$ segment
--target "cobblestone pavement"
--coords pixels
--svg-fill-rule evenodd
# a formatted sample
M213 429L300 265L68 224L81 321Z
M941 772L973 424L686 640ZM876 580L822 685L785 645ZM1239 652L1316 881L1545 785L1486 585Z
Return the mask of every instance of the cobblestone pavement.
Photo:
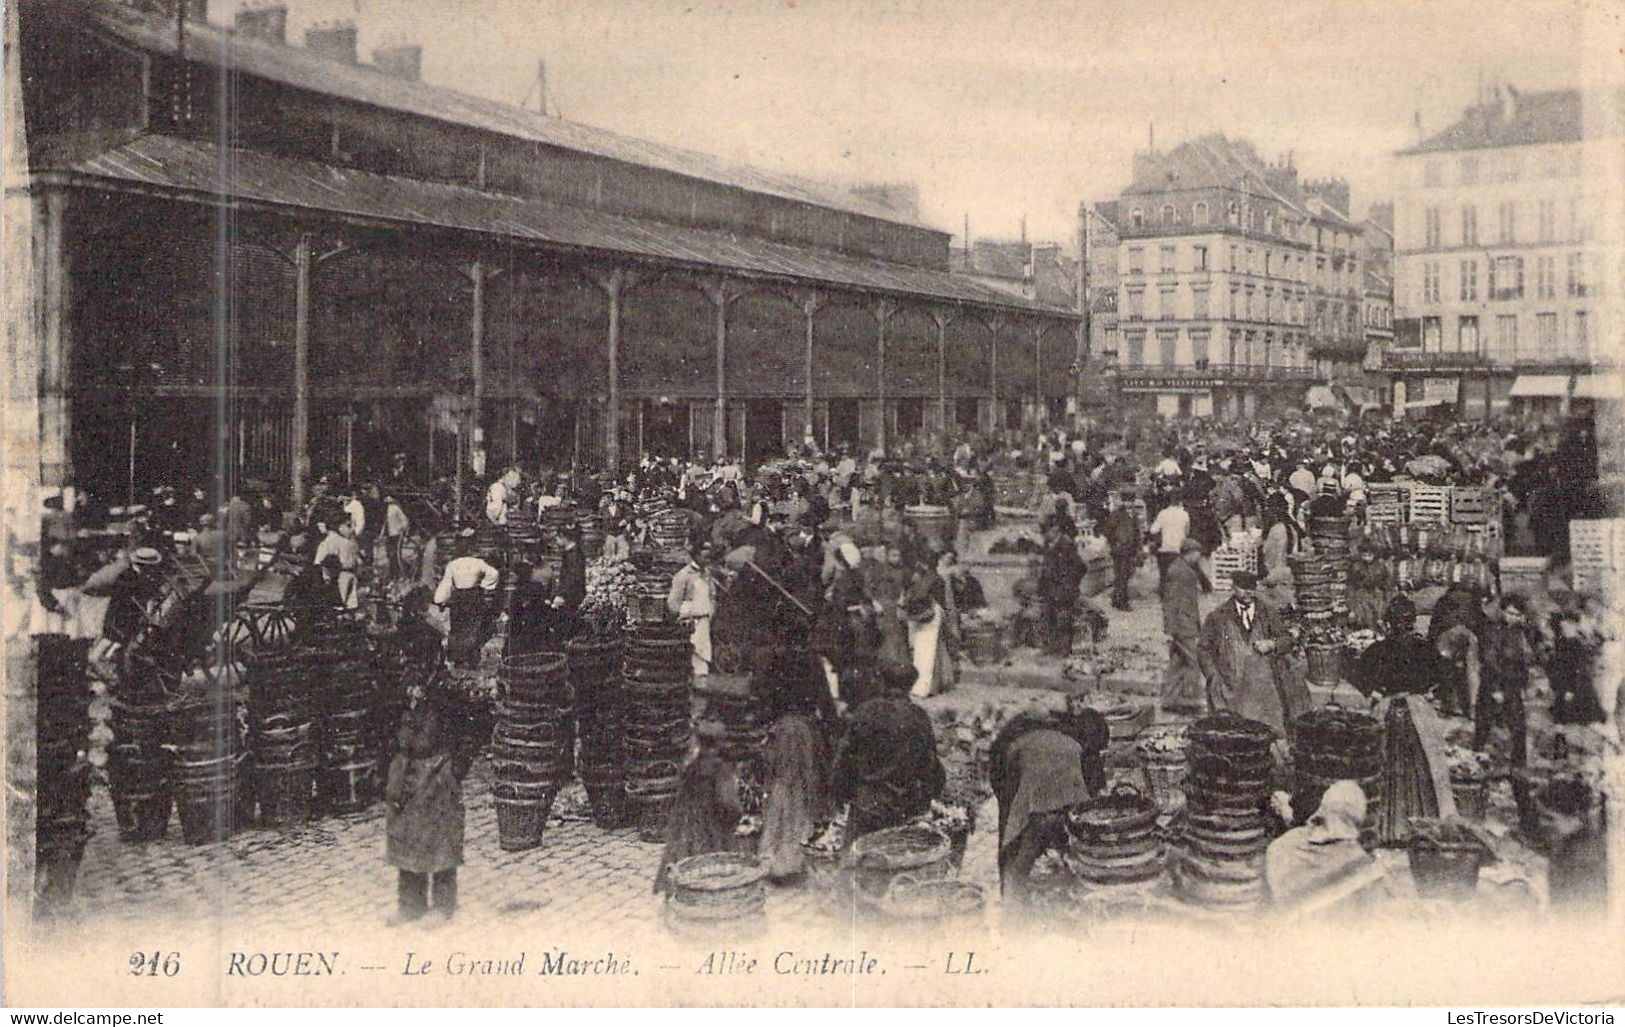
M92 800L93 835L86 852L76 891L76 919L81 929L154 922L268 924L293 932L380 925L395 907L395 872L384 863L383 806L353 816L325 818L293 829L252 828L219 843L191 847L183 842L175 818L165 839L137 844L119 841L107 794L99 789ZM487 772L477 765L465 785L466 823L465 864L459 875L458 933L489 927L513 928L534 921L584 928L636 929L655 926L660 906L650 890L662 847L641 841L635 829L605 831L565 810L568 793L562 795L539 848L510 853L500 849ZM990 801L977 817L981 826L971 838L961 876L998 892L992 829L997 814ZM827 920L814 889L804 885L773 889L767 913L774 923Z

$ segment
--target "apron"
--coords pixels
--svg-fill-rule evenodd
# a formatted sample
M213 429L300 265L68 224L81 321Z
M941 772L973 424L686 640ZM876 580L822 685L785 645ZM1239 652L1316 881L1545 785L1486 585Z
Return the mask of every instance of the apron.
M916 671L916 680L911 690L913 697L922 698L935 694L937 683L936 675L940 661L944 657L942 636L943 612L940 606L933 604L931 618L922 622L911 620L906 624L913 665Z

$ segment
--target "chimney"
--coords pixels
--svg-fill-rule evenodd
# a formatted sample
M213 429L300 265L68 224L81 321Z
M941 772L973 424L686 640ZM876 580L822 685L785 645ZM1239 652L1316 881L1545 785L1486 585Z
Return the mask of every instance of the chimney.
M422 47L415 44L403 44L374 49L372 53L372 63L379 70L392 77L414 81L421 80Z
M319 56L344 63L357 64L357 28L352 21L335 21L314 24L305 30L305 48Z
M537 60L537 95L538 111L545 115L548 109L547 70L545 60Z
M288 8L282 4L239 8L235 15L235 29L238 34L246 38L281 44L286 42L286 31Z

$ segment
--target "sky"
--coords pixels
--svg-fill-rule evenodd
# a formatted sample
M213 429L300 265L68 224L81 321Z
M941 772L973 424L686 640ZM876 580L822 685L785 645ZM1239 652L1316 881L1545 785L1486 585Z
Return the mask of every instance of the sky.
M288 0L290 41L314 21L345 17L357 23L363 60L378 45L413 41L423 46L425 80L506 102L535 101L536 64L546 61L550 112L569 119L804 176L841 181L908 181L921 190L921 221L958 234L968 216L972 238L1018 238L1024 218L1030 238L1074 242L1078 202L1111 199L1128 181L1133 153L1212 131L1252 140L1266 158L1291 153L1304 177L1343 176L1351 182L1356 215L1387 195L1392 152L1417 141L1416 116L1428 134L1448 126L1486 82L1508 82L1524 91L1621 78L1622 6L1601 0L1074 0ZM235 0L211 0L210 20L229 21Z

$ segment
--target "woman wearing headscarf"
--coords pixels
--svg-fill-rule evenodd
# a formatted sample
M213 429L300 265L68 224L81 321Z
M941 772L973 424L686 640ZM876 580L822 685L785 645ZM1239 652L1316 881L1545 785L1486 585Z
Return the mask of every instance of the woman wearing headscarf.
M1304 825L1288 831L1270 843L1265 855L1265 879L1273 904L1280 910L1308 912L1325 908L1366 891L1382 879L1381 864L1359 844L1360 825L1366 818L1367 800L1358 783L1344 779L1329 786L1317 810Z
M1012 719L997 733L989 749L989 778L999 809L998 864L1001 890L1009 890L1016 899L1024 898L1032 867L1044 852L1066 844L1066 810L1101 792L1106 784L1103 754L1109 739L1106 721L1096 710L1080 710L1075 713L1021 713Z

